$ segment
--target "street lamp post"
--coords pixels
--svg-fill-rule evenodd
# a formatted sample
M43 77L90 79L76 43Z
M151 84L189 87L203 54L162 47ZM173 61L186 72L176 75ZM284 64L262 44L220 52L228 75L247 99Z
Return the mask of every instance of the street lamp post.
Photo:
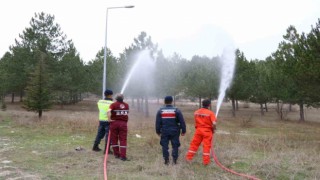
M104 55L104 59L103 76L103 81L102 85L103 83L102 94L102 100L104 97L104 92L106 89L106 67L107 51L107 27L108 15L108 11L109 9L126 8L134 8L134 6L131 5L129 6L112 7L108 7L106 13L106 21L105 36L105 40Z

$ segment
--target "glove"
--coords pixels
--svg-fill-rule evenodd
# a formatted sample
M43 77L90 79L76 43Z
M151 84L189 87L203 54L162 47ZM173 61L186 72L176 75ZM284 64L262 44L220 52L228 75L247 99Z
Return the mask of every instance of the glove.
M213 125L213 129L212 127L213 133L215 133L216 129L216 125Z

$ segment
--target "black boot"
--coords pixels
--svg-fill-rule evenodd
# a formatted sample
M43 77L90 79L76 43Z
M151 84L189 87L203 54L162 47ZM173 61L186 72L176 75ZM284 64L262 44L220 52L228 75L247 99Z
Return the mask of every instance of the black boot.
M165 159L165 160L164 164L167 165L169 165L169 159Z
M173 164L177 164L177 159L174 158L173 160Z
M93 148L92 149L92 150L97 152L101 151L101 150L98 145L99 144L94 144Z
M125 161L131 161L125 157L120 157L120 160Z

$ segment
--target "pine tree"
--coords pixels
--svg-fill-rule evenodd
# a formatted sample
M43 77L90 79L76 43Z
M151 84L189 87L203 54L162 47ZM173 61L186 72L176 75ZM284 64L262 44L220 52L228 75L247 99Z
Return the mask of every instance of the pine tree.
M28 84L26 89L27 95L26 101L24 101L25 108L29 109L28 110L37 112L40 119L42 116L42 112L51 108L52 103L50 100L50 93L48 85L48 74L46 71L46 61L49 57L44 53L40 51L36 51L36 56L38 59L38 63L36 67L34 72L30 75L30 80Z

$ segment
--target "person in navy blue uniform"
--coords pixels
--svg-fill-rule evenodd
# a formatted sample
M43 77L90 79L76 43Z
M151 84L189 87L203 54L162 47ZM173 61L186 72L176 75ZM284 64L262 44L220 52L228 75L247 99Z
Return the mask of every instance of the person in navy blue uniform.
M183 115L180 110L172 105L173 100L173 96L165 96L164 101L165 105L158 110L156 117L156 124L155 122L156 133L161 137L160 142L161 147L162 145L162 151L165 165L169 165L169 142L171 142L172 148L172 154L173 163L176 164L179 155L178 153L178 149L180 145L180 139L179 141L180 133L182 137L183 136L184 136L186 132L186 125L184 120Z

